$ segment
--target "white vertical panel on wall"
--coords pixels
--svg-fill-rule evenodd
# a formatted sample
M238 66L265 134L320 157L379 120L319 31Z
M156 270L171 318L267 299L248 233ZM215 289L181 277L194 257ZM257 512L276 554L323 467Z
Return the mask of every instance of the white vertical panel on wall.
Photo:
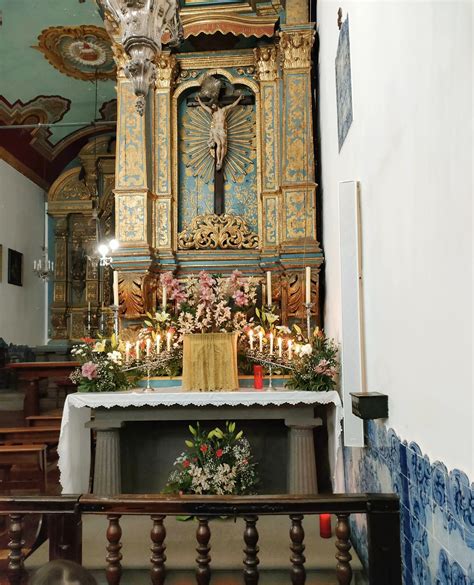
M363 340L361 322L361 283L362 279L361 270L359 204L359 184L355 181L339 182L340 265L341 269L342 340L341 361L342 387L344 410L344 446L363 446L364 442L363 433L363 421L352 414L350 392L365 392L363 354Z

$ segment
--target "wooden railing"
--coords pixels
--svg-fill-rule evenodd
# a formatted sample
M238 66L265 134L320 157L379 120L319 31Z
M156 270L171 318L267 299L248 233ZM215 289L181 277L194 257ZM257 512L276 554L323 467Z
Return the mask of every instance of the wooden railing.
M290 582L294 585L304 585L306 579L303 517L331 512L337 517L335 550L337 584L349 585L352 580L350 530L349 518L351 514L365 514L367 518L368 537L369 585L401 585L400 526L398 497L392 494L343 494L327 496L202 496L124 495L108 498L102 498L89 495L56 497L0 497L0 514L8 514L10 519L10 531L8 576L10 585L20 585L24 575L22 551L22 522L26 513L45 514L49 524L50 559L63 558L82 562L81 517L85 514L99 514L107 517L105 570L108 585L119 585L122 571L121 536L120 518L124 515L142 515L150 517L150 580L153 585L164 585L166 575L166 535L165 520L167 516L193 515L197 520L196 539L197 543L196 580L198 585L210 584L211 568L209 519L216 517L242 518L245 523L243 538L244 547L243 574L245 585L257 585L259 578L258 517L266 515L284 515L289 517Z

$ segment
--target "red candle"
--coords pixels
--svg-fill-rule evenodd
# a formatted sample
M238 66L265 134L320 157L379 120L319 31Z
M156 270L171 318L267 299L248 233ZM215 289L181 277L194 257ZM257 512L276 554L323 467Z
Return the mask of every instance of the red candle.
M259 365L254 365L254 389L258 390L262 390L263 388L263 366Z
M319 518L320 524L320 534L321 538L323 538L328 539L332 537L331 520L331 515L329 514L320 514Z

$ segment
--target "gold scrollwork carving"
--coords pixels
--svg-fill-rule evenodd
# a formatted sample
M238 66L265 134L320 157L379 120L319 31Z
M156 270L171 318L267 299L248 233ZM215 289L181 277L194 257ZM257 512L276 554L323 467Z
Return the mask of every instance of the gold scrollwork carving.
M144 275L139 273L131 272L119 272L119 309L121 316L130 319L137 318L144 314L145 311L143 293L143 287Z
M156 77L155 84L157 88L172 88L177 77L179 68L177 60L174 55L167 53L162 53L155 59L156 71Z
M256 77L261 81L274 81L278 76L278 52L277 47L273 45L254 48L254 50L256 73Z
M309 68L311 65L311 51L315 36L315 31L311 29L306 30L291 31L282 31L280 34L280 44L282 65L284 69L296 69Z
M196 216L191 222L189 226L178 235L178 245L180 249L253 249L258 248L258 235L249 229L248 225L242 217L228 214L219 215L213 214Z
M293 272L293 271L287 274L287 306L286 315L288 319L295 318L304 318L306 314L306 310L304 305L305 293L305 276L303 271ZM319 300L319 277L313 269L311 279L311 299L313 304L312 315L318 315Z

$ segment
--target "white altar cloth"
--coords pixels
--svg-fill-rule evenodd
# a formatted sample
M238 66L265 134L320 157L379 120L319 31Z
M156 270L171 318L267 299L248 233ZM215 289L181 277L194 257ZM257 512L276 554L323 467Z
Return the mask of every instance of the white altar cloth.
M242 390L235 392L184 392L177 386L150 392L137 391L101 393L79 393L69 394L65 401L58 447L60 478L63 494L74 494L87 493L88 489L90 468L90 429L85 426L91 416L91 409L96 408L174 406L250 406L314 404L333 404L335 408L331 409L327 418L329 455L333 485L335 485L336 464L340 446L341 424L343 413L340 397L336 391L322 392L310 392L283 390L269 391L254 391Z

